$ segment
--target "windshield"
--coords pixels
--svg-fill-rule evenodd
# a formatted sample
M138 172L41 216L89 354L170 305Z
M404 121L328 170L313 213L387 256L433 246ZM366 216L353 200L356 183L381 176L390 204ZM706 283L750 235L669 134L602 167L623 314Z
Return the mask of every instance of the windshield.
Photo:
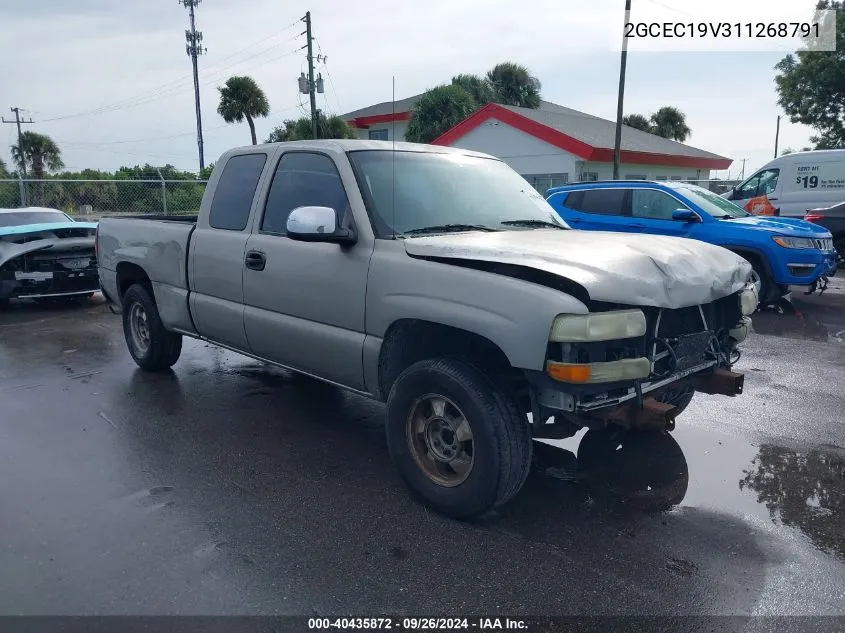
M19 226L33 224L67 222L71 219L63 213L58 211L54 212L48 211L20 211L22 212L0 213L0 227Z
M708 190L696 185L686 184L671 184L670 186L696 204L703 210L714 218L724 218L727 216L733 218L745 217L751 215L732 202Z
M426 227L442 227L443 233L452 230L530 230L555 227L568 228L551 207L529 183L504 163L497 160L446 153L364 150L349 153L377 233L384 238L409 232L424 234Z

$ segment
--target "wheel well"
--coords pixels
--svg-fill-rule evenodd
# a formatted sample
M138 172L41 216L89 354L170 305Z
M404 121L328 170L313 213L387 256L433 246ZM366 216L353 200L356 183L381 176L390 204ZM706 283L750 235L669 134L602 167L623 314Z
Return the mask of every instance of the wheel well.
M397 377L409 366L420 360L445 357L460 358L479 368L502 388L517 398L519 406L525 410L530 410L528 395L528 384L522 371L512 367L507 357L501 349L487 338L466 330L423 320L403 319L392 324L385 335L379 358L379 388L385 399Z
M741 248L726 247L731 251L747 260L752 264L757 263L762 268L762 272L771 277L771 270L768 261L759 253L753 250Z
M136 264L128 262L121 262L117 265L116 272L117 284L119 296L121 300L129 287L136 283L148 287L152 296L152 286L151 281L143 268Z

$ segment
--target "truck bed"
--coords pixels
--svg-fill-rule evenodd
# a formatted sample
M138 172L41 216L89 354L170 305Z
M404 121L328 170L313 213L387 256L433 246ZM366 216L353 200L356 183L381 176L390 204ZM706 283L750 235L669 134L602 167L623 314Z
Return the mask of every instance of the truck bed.
M195 227L196 216L143 216L138 217L107 217L100 220L98 231L99 265L102 270L117 272L117 262L125 264L137 264L146 272L153 284L187 290L187 256L190 237Z

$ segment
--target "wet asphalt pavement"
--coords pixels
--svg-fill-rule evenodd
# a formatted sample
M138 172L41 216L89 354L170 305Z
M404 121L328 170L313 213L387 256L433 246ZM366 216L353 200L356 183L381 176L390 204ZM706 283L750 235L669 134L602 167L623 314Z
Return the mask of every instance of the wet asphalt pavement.
M755 333L746 342L737 370L746 372L746 393L736 399L698 394L670 439L649 453L626 453L622 477L599 480L578 470L574 453L581 436L557 444L569 450L540 451L538 464L521 494L496 515L470 525L445 519L414 503L390 463L381 427L382 406L187 338L182 357L172 373L148 376L136 368L125 348L120 321L97 297L77 308L49 309L20 304L0 314L0 614L422 614L448 616L464 614L845 614L845 280L839 278L825 296L795 296L785 310L754 315Z

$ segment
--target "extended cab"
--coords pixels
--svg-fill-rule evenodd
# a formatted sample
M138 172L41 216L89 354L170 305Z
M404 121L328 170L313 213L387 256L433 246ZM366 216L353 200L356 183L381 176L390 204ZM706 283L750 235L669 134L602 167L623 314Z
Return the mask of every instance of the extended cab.
M102 291L122 315L128 349L140 368L153 371L168 368L179 358L183 336L198 338L386 402L386 430L390 454L410 488L428 505L455 518L479 515L511 498L521 488L530 467L533 438L568 437L580 428L617 424L637 432L669 429L696 391L734 396L742 391L743 375L731 371L757 302L746 261L722 248L684 239L600 234L568 229L542 197L505 163L483 154L418 144L324 140L262 145L228 151L216 164L197 218L103 218L97 237Z

